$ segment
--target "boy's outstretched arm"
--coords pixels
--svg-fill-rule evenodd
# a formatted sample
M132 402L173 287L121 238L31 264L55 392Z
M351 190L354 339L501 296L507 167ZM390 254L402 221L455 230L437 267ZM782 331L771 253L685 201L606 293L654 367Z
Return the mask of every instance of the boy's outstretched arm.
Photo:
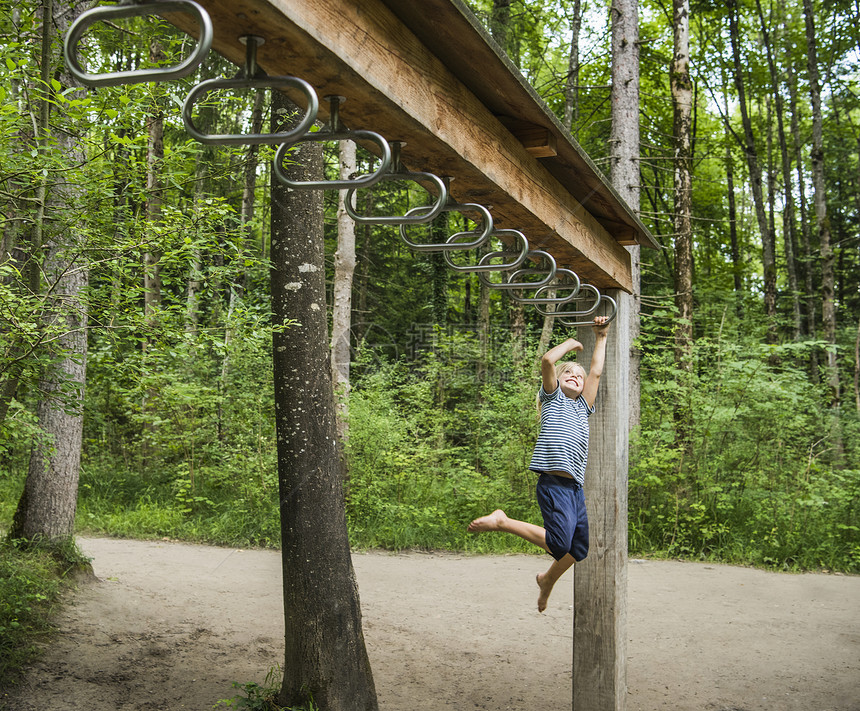
M568 353L572 351L579 351L583 350L583 345L578 341L572 338L570 338L565 341L555 346L543 355L541 361L541 372L543 389L548 394L553 393L559 383L555 372L555 365L559 361Z
M592 327L595 333L595 343L590 366L581 395L585 400L589 407L593 407L597 394L600 378L602 374L605 361L607 334L609 325L605 323L605 317L596 317Z

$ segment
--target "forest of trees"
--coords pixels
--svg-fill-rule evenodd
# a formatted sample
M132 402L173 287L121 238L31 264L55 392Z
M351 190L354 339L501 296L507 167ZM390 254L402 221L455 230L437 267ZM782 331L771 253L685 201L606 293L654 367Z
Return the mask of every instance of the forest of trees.
M664 248L641 251L640 333L636 341L642 410L632 428L629 528L631 553L741 561L782 568L860 569L860 11L849 0L733 0L727 3L641 1L638 8L638 178L627 199ZM185 94L201 79L233 75L235 67L212 52L194 76L170 82L80 89L62 63L61 35L80 6L70 0L25 4L0 0L3 37L0 90L0 527L17 536L65 537L76 531L279 546L272 339L295 324L273 321L270 296L272 147L204 146L187 135L179 113ZM325 192L324 239L331 336L347 466L347 515L354 546L468 548L518 544L465 536L465 522L502 502L519 518L537 518L527 465L536 430L534 404L539 350L566 330L447 267L441 256L411 252L390 227L354 225L354 255L339 246L338 192ZM619 179L612 113L612 22L621 5L574 0L474 0L471 9L599 168ZM109 70L174 61L187 50L187 36L150 17L125 28L94 26L86 50L89 64ZM257 130L272 123L270 102L240 92L200 108L196 123L212 131ZM369 165L369 155L341 156L337 145L324 146L325 170ZM410 196L378 188L374 199L396 203Z

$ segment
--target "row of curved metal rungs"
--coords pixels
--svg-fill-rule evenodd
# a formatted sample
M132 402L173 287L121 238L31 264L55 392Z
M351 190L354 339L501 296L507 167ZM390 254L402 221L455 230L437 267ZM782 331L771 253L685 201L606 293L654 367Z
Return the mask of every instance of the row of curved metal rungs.
M200 143L223 145L278 144L273 169L278 179L292 189L327 189L348 190L345 202L347 212L357 223L397 226L402 240L412 250L422 252L441 252L448 266L458 272L475 272L481 282L489 288L505 290L514 301L534 305L540 314L558 319L566 326L589 325L603 302L609 304L606 322L613 320L618 312L616 302L579 278L572 270L558 267L554 258L546 251L530 248L527 238L519 230L495 228L489 209L477 203L456 203L450 199L448 180L427 172L406 171L400 160L401 143L389 141L374 131L345 129L340 122L339 106L346 99L338 96L325 97L330 103L330 120L327 128L311 131L320 108L316 92L306 80L290 76L269 76L257 66L257 48L265 41L260 36L246 36L239 39L246 45L246 65L232 78L205 80L190 91L183 105L182 118L188 133ZM69 29L64 42L65 61L72 75L85 86L105 86L177 79L190 75L201 63L213 44L213 27L208 12L193 0L171 0L155 3L144 0L122 0L118 5L97 7L82 13ZM78 45L88 29L95 23L179 11L191 14L198 22L199 38L195 50L178 65L151 69L92 74L86 72L78 59ZM305 97L307 106L301 119L286 131L260 134L205 134L195 126L193 116L194 106L213 91L228 89L288 89L297 89ZM380 165L371 173L349 179L314 181L293 181L284 170L283 162L291 148L302 142L344 141L374 143L379 149ZM404 215L375 216L358 214L354 204L356 190L370 187L384 181L409 181L433 184L438 196L433 204L412 208ZM456 212L480 215L481 229L454 233L443 242L421 243L410 238L407 227L429 223L444 212ZM475 250L486 245L492 238L500 239L512 248L484 253L473 265L454 262L453 253ZM582 310L569 309L569 305L585 301L592 307ZM526 261L538 263L541 267L524 267ZM489 274L500 274L501 281L492 280Z

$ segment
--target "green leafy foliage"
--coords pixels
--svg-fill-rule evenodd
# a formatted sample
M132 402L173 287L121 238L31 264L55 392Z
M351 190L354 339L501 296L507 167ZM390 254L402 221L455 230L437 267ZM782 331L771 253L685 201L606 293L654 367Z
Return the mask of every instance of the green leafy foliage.
M80 566L84 560L75 548L39 545L23 546L18 542L0 541L0 689L18 681L21 667L35 659L40 652L40 644L51 630L51 614L62 593L73 579L69 574Z
M309 693L307 703L299 706L284 707L279 705L276 700L279 689L278 685L280 681L280 667L276 666L269 670L265 682L261 685L255 682L241 683L235 681L232 685L234 689L239 689L242 693L229 699L223 699L217 702L213 708L218 708L222 706L249 711L320 711L314 703L312 697Z
M263 684L252 681L244 684L234 681L233 688L240 689L242 693L229 699L222 699L212 707L218 709L223 705L236 709L246 709L246 711L320 711L309 693L307 703L297 706L280 706L277 702L278 691L281 675L281 667L275 666L270 669Z
M642 428L634 444L630 476L630 550L668 556L712 558L784 568L860 570L857 508L860 494L855 454L837 444L844 439L833 430L857 428L855 415L838 415L827 409L826 392L806 379L796 359L818 343L793 344L783 347L761 346L741 330L698 339L693 352L694 369L690 372L677 370L670 350L658 348L654 335L644 338ZM685 420L681 439L675 418L680 414Z
M350 475L347 512L353 539L357 545L397 548L445 548L484 550L498 546L528 550L514 541L500 541L493 537L473 537L464 532L469 520L503 505L512 516L540 521L532 496L533 477L526 470L536 431L534 375L524 372L490 371L489 383L480 384L475 377L474 340L470 335L436 333L432 349L414 362L382 363L364 375L349 400L350 426L347 448ZM497 365L503 365L509 353L510 344L497 348Z
M127 356L120 362L109 343L91 359L90 375L102 397L91 400L81 478L81 502L77 519L85 529L120 535L181 538L231 544L275 546L280 538L277 503L277 480L270 356L271 330L263 314L237 310L232 317L233 339L225 345L223 340L184 337L164 344L167 350L143 363ZM222 370L224 355L230 354L228 373Z

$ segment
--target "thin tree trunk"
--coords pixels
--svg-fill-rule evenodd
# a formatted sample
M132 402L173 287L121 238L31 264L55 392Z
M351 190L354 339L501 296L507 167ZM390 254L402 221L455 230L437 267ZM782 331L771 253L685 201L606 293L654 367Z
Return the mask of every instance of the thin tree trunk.
M613 0L611 9L612 27L612 68L610 150L610 174L613 187L632 209L638 213L640 204L639 195L639 54L638 31L638 0ZM681 79L688 93L690 86L687 56L678 60L678 70L685 73L686 79ZM685 99L688 113L692 102L689 94ZM689 27L685 41L689 43Z
M854 361L854 384L855 404L857 412L860 413L860 321L858 321L857 335L855 340Z
M579 74L580 70L579 59L579 39L581 28L582 17L581 0L574 0L573 7L573 13L570 21L571 37L568 71L565 83L565 100L563 118L563 124L568 132L572 132L573 123L579 119Z
M772 343L777 339L776 326L776 278L774 244L774 239L768 224L762 186L762 174L757 147L748 110L743 73L744 65L741 60L737 0L728 0L730 36L732 48L735 84L738 94L738 101L744 132L744 149L749 171L756 216L762 242L762 257L764 273L765 305L765 314L768 320L768 338Z
M327 333L322 191L289 191L278 181L273 181L271 191L272 309L275 323L297 323L272 335L281 523L285 628L284 678L277 702L288 707L307 704L310 696L317 707L329 711L378 711L376 694L363 636L358 591L350 553L345 511L342 461L339 455ZM319 143L304 143L294 150L288 171L294 180L319 179L323 172L322 147ZM272 115L278 117L293 107L280 92L273 92Z
M776 314L775 308L776 282L777 271L776 266L775 212L776 186L776 173L774 160L773 139L773 104L772 97L766 95L757 97L759 102L758 113L765 116L765 161L766 173L768 233L773 236L773 282L774 304L774 318ZM777 324L775 318L771 322L773 327L769 331L769 337L772 342L776 342L778 338ZM767 300L767 279L766 282L765 296ZM763 100L765 105L763 111L761 104Z
M792 134L794 157L796 166L800 221L800 234L801 238L805 311L804 334L811 338L815 338L817 333L817 299L814 284L814 266L816 262L812 247L805 191L803 151L799 125L800 119L797 97L797 81L791 61L791 44L786 47L788 82L791 122L790 129ZM819 358L817 350L813 350L810 355L809 370L814 384L819 384Z
M543 318L543 323L538 345L537 353L539 357L549 349L549 345L552 339L554 323L555 319L548 315ZM555 298L557 293L555 289L549 289L546 295L549 298ZM546 308L547 312L551 313L556 310L556 306L550 303Z
M145 239L149 243L143 253L144 322L147 330L141 343L145 360L153 333L159 322L159 314L162 298L162 287L160 250L156 245L158 232L152 228L162 220L162 189L161 174L164 158L163 130L163 112L156 92L146 124L147 128L146 170ZM156 392L150 387L142 395L141 410L144 415L150 415L151 404L156 398ZM150 437L143 437L141 448L141 472L149 469ZM163 60L163 54L159 41L153 40L150 46L150 61L157 63ZM147 417L144 426L149 433L158 429L152 418Z
M692 155L692 85L689 73L689 0L673 0L674 53L671 68L671 86L674 115L673 127L674 143L674 186L675 288L679 322L676 328L675 345L675 360L684 369L690 368L689 357L692 346L692 327L693 305L692 282L693 263L691 214L692 210L691 163Z
M351 350L350 345L353 279L356 266L355 233L355 223L349 216L345 208L345 191L339 191L338 198L337 223L338 227L338 245L334 260L334 276L331 347L331 364L338 416L338 433L340 441L344 443L348 430L348 399L350 388L350 370ZM340 171L341 179L349 179L356 171L356 147L352 141L343 141L340 145Z
M526 331L525 310L525 306L521 301L512 301L510 312L511 323L510 328L512 344L512 359L517 369L523 363L525 356L525 335ZM523 291L516 291L518 298L523 295Z
M225 321L224 342L224 357L222 361L219 383L218 430L219 438L223 437L223 402L227 392L231 361L230 347L234 336L234 326L233 319L237 305L244 294L246 277L243 269L241 276L229 285L229 296L228 309ZM248 145L244 164L243 179L243 190L240 215L240 226L244 233L240 253L235 258L241 262L245 250L251 241L251 222L254 216L258 159L258 145ZM262 114L264 91L257 91L252 110L250 133L262 133Z
M478 326L479 358L476 367L476 377L479 384L482 385L486 383L487 379L489 360L490 313L490 297L489 288L480 281L479 300L479 317Z
M612 185L633 211L638 213L640 208L640 186L639 76L638 0L613 0L611 9L612 27L612 85L611 94L610 173ZM623 303L618 306L630 309L630 351L628 396L630 429L638 427L640 419L640 354L636 345L640 332L641 290L640 281L640 246L628 246L631 259L633 292L630 298L623 297Z
M475 324L475 320L473 312L472 295L472 276L467 274L463 281L464 293L463 322L471 328Z
M740 255L737 230L737 214L735 194L733 157L731 149L732 135L728 119L729 114L728 99L728 90L725 72L723 72L723 86L725 142L725 159L727 178L727 197L729 217L729 226L733 279L736 303L736 313L740 319L743 315L743 268Z
M783 217L783 232L787 279L792 302L793 330L793 340L799 340L801 331L800 298L798 284L794 244L795 242L794 197L792 191L791 167L784 123L784 113L785 109L783 95L780 89L779 75L775 60L773 47L760 0L755 1L761 25L771 81L771 91L774 98L777 123L777 134L779 145L784 194Z
M247 149L243 177L243 192L241 208L241 224L246 230L247 243L250 244L249 226L254 217L256 201L256 187L259 149L259 145L249 145ZM252 110L251 133L258 133L262 132L264 92L257 92Z
M156 101L147 120L146 187L146 217L149 226L161 221L162 211L162 188L160 176L164 160L163 127L163 113ZM160 272L159 251L150 247L145 252L143 257L144 303L144 311L147 325L154 326L157 319L157 312L161 302L162 282ZM163 60L164 55L159 42L154 40L150 47L150 61L157 63Z
M368 293L371 259L371 245L372 229L370 225L364 225L362 233L362 246L360 254L357 294L357 313L358 317L353 319L356 343L363 345L367 330L366 315L368 311ZM366 214L371 214L372 204L372 192L367 190Z
M811 157L816 231L818 236L821 255L822 287L822 317L825 341L834 346L836 342L836 318L834 298L834 256L831 244L831 233L826 202L826 188L824 174L823 125L821 109L821 101L816 38L812 0L803 0L806 32L807 52L807 63L812 114L812 142ZM834 409L838 409L840 402L840 388L836 349L828 348L826 352L826 366L831 397L831 404Z
M427 257L430 263L432 279L431 283L432 289L432 306L433 318L436 326L444 330L447 326L448 320L448 285L450 273L441 253L430 253ZM442 231L442 242L446 231Z
M185 332L193 337L197 336L199 321L199 291L202 285L201 255L199 248L195 246L192 251L191 262L189 266L189 273L186 286ZM197 224L200 220L200 208L204 195L205 155L206 151L205 146L197 156L197 163L195 168L194 209Z
M193 337L197 337L199 322L200 291L203 282L202 265L202 257L199 247L195 245L192 250L186 287L185 332ZM199 146L196 157L193 202L192 208L197 226L202 224L202 207L207 185L207 175L210 169L215 152L215 147L203 144ZM214 107L207 107L201 109L197 124L203 133L210 133L215 124L216 114ZM200 80L212 78L210 68L204 66L200 73ZM219 402L218 425L219 439L221 431L221 415Z

